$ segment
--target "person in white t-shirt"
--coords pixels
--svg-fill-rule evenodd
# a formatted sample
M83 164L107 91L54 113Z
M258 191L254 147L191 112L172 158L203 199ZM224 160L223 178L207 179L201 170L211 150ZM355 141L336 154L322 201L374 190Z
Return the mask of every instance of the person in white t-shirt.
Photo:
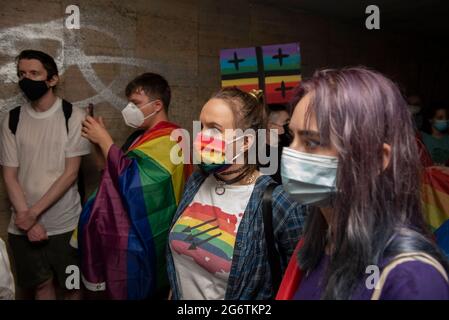
M192 174L187 183L169 232L167 255L167 270L173 300L262 300L274 298L277 292L279 276L283 273L301 235L306 212L305 208L288 197L282 186L276 184L270 176L261 174L257 167L257 162L252 159L258 143L266 144L264 140L258 142L258 137L266 135L262 130L266 128L266 117L262 91L245 92L237 88L224 88L210 98L200 112L201 130L196 137L193 146L194 159L199 160L199 169ZM265 210L265 199L270 198L271 212ZM270 215L271 222L266 225L263 217ZM272 185L271 194L264 192Z
M59 80L57 67L53 58L44 52L32 50L23 50L16 59L19 85L29 102L10 111L3 121L1 131L0 163L3 167L3 173L7 191L12 207L12 216L8 231L9 235L8 239L15 262L18 285L26 289L30 289L36 299L56 299L55 289L56 284L65 289L67 277L66 270L68 266L78 265L77 253L69 244L70 237L77 224L81 206L77 183L78 173L82 156L90 153L89 141L81 137L82 122L85 118L85 112L56 96L54 90ZM79 290L68 290L64 290L66 299L79 299Z

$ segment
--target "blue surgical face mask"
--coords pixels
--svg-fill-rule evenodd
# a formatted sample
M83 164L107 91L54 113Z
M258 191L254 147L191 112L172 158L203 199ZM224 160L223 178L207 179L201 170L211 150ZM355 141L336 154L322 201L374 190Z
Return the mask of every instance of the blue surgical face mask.
M338 159L335 157L310 154L297 151L287 147L283 149L281 161L281 173L283 186L287 193L296 201L301 204L308 205L313 205L321 207L330 207L332 198L336 191L336 176L338 164Z
M434 120L433 127L437 130L441 132L443 132L447 130L449 126L448 120Z

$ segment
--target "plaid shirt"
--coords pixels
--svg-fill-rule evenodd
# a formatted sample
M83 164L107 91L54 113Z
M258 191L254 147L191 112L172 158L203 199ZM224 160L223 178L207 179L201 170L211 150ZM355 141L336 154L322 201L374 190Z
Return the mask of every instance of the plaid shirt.
M268 185L274 182L271 177L262 175L257 180L244 214L237 233L229 278L225 295L226 300L257 300L274 298L275 293L271 284L271 275L265 241L263 225L262 199L264 191ZM273 222L273 229L278 251L280 255L282 272L285 270L302 232L306 208L291 200L281 186L277 186L273 192L272 202ZM194 172L188 181L185 190L171 225L170 230L186 208L190 205L206 177L198 172ZM168 244L167 257L167 268L173 299L179 299L180 295L172 253Z

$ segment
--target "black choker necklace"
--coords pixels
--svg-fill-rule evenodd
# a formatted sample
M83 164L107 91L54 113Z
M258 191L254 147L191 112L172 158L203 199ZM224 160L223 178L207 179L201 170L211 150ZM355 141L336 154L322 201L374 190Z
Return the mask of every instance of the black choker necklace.
M244 169L239 169L234 172L235 173L239 172L243 170L238 176L234 178L229 180L225 180L221 177L218 174L214 173L214 177L218 180L217 182L217 186L215 187L215 191L217 195L223 195L225 192L225 185L230 185L235 183L239 181L245 177L249 171L251 167L241 167Z
M220 175L224 176L229 175L230 175L243 171L247 169L247 166L243 166L235 170L229 171L225 171L220 173Z

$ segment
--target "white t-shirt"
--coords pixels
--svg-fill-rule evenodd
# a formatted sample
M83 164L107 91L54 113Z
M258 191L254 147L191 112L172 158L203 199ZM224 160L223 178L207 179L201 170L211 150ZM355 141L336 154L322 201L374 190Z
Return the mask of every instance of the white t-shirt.
M65 159L90 154L90 142L81 136L82 123L86 115L83 109L73 107L72 113L68 123L69 133L67 133L61 98L57 98L53 106L45 112L37 112L28 104L21 107L17 130L15 135L9 130L9 112L3 121L1 131L1 142L0 161L1 165L11 167L18 167L18 181L25 195L28 207L33 205L48 191L51 186L63 173L65 169ZM81 206L77 183L74 183L63 196L40 216L38 221L45 227L48 235L60 234L74 230L77 224L81 210ZM21 235L25 234L14 225L15 217L14 208L12 208L12 215L8 230L9 233Z
M207 299L216 300L224 299L231 267L235 241L238 229L249 200L254 188L254 184L242 186L238 185L227 186L224 195L216 195L215 188L218 181L211 175L204 181L192 202L185 210L176 222L169 235L169 242L174 261L176 276L179 287L181 299L203 300Z

